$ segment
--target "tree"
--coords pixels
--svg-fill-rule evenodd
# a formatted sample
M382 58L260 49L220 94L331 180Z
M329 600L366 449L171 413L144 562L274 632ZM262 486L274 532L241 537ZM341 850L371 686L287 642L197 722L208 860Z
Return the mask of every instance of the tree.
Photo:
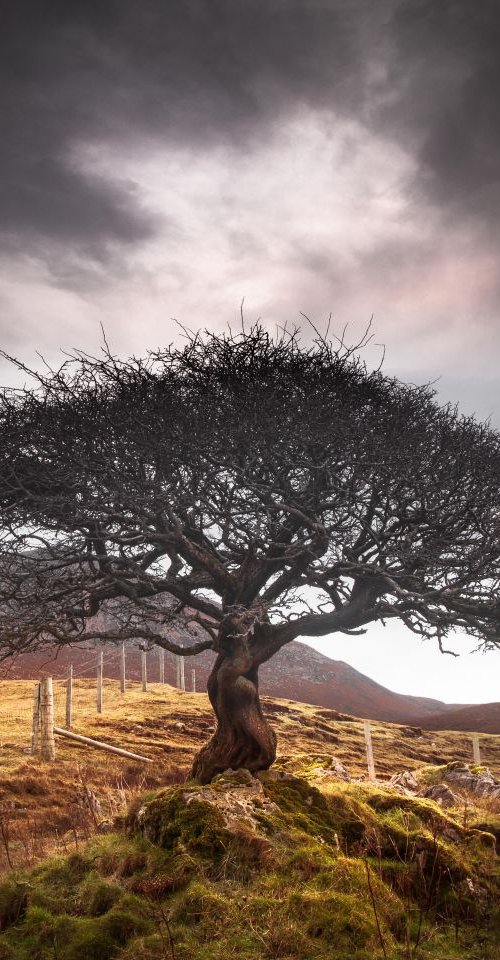
M0 430L4 461L0 475L2 534L0 557L0 639L3 655L48 643L64 644L90 638L117 640L132 636L188 656L210 647L217 655L207 688L217 719L216 733L195 759L193 774L204 783L227 767L268 768L275 758L276 737L262 714L258 692L258 667L294 638L360 631L372 622L398 618L411 630L440 644L458 627L477 638L484 649L500 646L500 436L488 427L434 402L431 388L406 385L365 367L357 352L319 337L311 347L303 347L297 331L272 338L259 325L241 333L191 335L183 348L173 347L121 362L105 347L98 358L77 352L59 370L33 374L34 386L3 393ZM174 620L195 626L203 634L183 648L173 640L168 627ZM113 611L107 627L99 613Z

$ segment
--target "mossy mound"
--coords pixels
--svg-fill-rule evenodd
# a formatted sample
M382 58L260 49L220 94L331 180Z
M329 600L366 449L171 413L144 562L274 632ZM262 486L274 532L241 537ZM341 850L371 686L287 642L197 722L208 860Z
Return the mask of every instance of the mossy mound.
M240 772L217 778L208 788L188 783L146 795L131 809L123 831L94 839L72 856L48 860L32 870L8 878L0 887L0 960L157 960L174 955L179 960L220 960L237 955L243 960L266 958L361 960L409 956L418 939L418 958L476 957L479 935L484 958L495 955L494 911L497 862L492 834L463 827L435 804L369 785L330 783L324 792L302 778L271 771L257 779Z

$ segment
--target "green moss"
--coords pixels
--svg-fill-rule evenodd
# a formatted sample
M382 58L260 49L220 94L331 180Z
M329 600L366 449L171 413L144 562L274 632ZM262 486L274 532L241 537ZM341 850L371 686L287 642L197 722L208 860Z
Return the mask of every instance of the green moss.
M102 878L94 871L87 875L80 887L79 896L82 911L92 917L97 917L106 913L115 905L122 895L122 891L121 887Z
M4 930L16 923L23 918L26 911L28 900L28 889L27 884L13 878L9 878L0 884L0 930Z
M298 778L288 776L285 780L264 780L266 795L279 807L279 813L275 815L263 814L261 820L270 827L281 832L285 823L293 831L299 830L310 836L318 837L335 848L342 839L347 844L363 838L366 827L359 804L340 792L333 797L325 797L317 788Z
M219 928L221 923L229 918L236 905L210 885L199 881L193 881L177 901L172 917L175 922L181 922L188 925L201 923L206 931L212 931L215 927Z
M493 833L465 828L430 801L405 797L376 785L329 783L324 792L296 777L262 776L264 792L274 809L264 802L254 810L258 830L249 823L229 828L218 808L206 796L213 797L213 791L237 791L242 779L221 778L204 796L204 788L178 787L149 794L128 820L128 832L98 837L70 857L52 859L0 885L0 917L4 916L4 931L0 933L0 960L162 960L169 952L166 917L174 939L176 960L222 960L235 955L241 960L331 960L374 960L382 955L377 918L389 960L408 955L407 938L414 942L420 921L422 925L419 960L442 960L442 956L472 960L475 950L471 931L485 943L494 943L495 895L500 879L492 847ZM457 934L463 952L455 951L447 925ZM186 790L195 795L186 803Z
M152 842L169 851L175 851L180 845L198 855L213 860L223 856L227 843L228 835L222 814L211 804L201 798L194 797L187 804L184 798L185 788L174 788L156 793L141 808L138 821L144 833Z

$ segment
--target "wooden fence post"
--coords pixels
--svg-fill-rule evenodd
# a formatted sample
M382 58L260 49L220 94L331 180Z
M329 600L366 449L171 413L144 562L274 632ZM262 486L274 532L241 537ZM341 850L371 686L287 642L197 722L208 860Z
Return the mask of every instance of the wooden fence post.
M68 668L66 687L66 700L65 723L66 728L70 729L72 725L72 708L73 686L73 666L71 663Z
M98 653L97 672L97 712L102 714L103 698L103 652L102 650Z
M160 684L165 684L165 674L164 669L165 653L164 649L160 647L159 650L159 680Z
M41 756L42 760L51 761L55 760L54 716L53 681L51 676L43 679L40 683L40 726Z
M192 680L192 691L196 693L196 672L194 668L193 668L191 672Z
M480 749L479 740L479 736L476 734L472 736L473 756L474 764L480 767L481 763Z
M366 750L368 773L368 777L371 781L376 779L375 771L371 731L370 720L364 720L364 731Z
M120 670L120 692L125 694L126 686L126 655L125 644L126 643L122 642L121 647Z
M179 678L180 682L179 685L181 690L185 690L185 669L184 658L182 655L179 659Z
M147 668L146 651L141 649L141 669L142 691L147 693Z
M34 691L33 710L32 738L31 749L31 754L36 755L38 748L39 730L40 708L40 683L36 683Z

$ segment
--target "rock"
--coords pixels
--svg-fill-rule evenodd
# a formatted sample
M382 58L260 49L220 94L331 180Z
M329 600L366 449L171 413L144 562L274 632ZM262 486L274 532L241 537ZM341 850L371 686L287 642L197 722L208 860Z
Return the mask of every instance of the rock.
M481 769L476 773L466 764L459 763L449 764L444 773L443 780L447 783L452 784L455 789L473 793L481 797L496 798L500 798L500 782L496 780L487 768Z
M220 776L216 778L217 782L229 781L231 783L252 784L254 778L251 772L245 768L240 768L234 771L231 767L226 770Z
M414 773L407 770L393 775L389 781L389 786L390 786L396 789L400 789L404 792L409 795L416 793L418 789L418 782Z
M332 757L331 763L329 768L327 768L325 772L341 780L348 782L352 779L344 765L339 761Z
M286 781L286 780L293 781L297 778L294 775L275 767L271 768L271 769L263 771L259 771L256 775L259 780L263 783L269 782Z
M337 779L346 782L350 782L352 778L343 764L334 757L332 756L328 762L323 762L309 769L308 774L309 775L319 779Z
M178 721L179 722L174 723L174 728L179 731L183 733L186 729L186 724L182 722Z
M225 823L225 827L229 830L245 825L254 829L259 826L255 816L256 809L269 813L276 812L278 807L265 796L262 782L245 769L234 771L230 769L214 779L212 783L203 787L201 792L198 788L193 791L186 790L181 793L184 801L187 806L194 800L202 800L214 807L222 814Z
M441 806L446 808L458 805L460 802L456 794L444 783L439 783L431 786L420 792L419 795L424 798L433 800Z

